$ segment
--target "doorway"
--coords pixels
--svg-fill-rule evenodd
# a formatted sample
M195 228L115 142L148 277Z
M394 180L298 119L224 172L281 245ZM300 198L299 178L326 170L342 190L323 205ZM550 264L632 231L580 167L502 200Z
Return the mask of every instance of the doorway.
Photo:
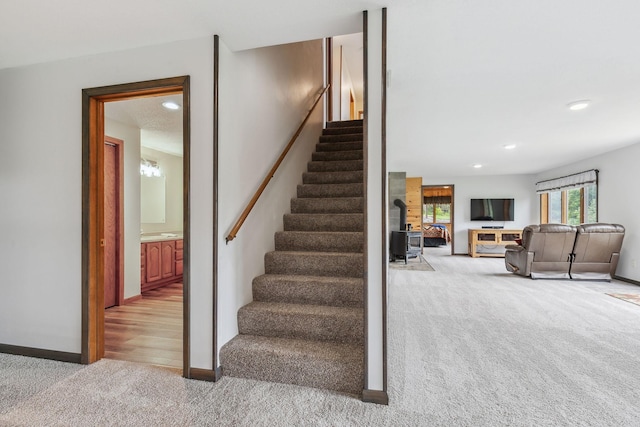
M82 211L82 338L81 359L83 363L92 363L105 356L105 289L106 239L104 234L105 226L105 155L103 139L105 132L105 121L104 116L105 104L110 102L170 95L180 95L182 103L182 146L183 150L182 169L182 212L183 246L180 266L183 270L182 327L182 368L183 376L189 376L189 196L189 149L190 135L189 76L171 78L111 86L83 89L83 166L82 189L83 194Z
M450 254L454 255L454 185L422 185L422 215L424 248L440 248L450 246Z
M124 300L124 270L123 207L124 173L123 169L124 159L123 140L111 137L105 135L104 142L104 204L105 208L104 215L105 266L104 289L104 309L122 304Z

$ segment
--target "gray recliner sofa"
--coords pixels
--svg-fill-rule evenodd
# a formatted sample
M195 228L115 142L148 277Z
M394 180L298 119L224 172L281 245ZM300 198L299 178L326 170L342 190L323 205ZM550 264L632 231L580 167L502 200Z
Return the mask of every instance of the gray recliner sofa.
M595 280L611 280L615 273L625 231L624 227L618 224L594 223L596 224L584 224L576 227L562 224L551 224L531 225L524 228L521 245L506 245L505 258L505 263L507 270L523 276L529 276L534 279L541 278Z
M524 228L521 245L507 245L505 253L505 263L507 270L523 276L537 278L570 279L571 258L576 234L576 227L562 224L541 224L539 225L530 225Z

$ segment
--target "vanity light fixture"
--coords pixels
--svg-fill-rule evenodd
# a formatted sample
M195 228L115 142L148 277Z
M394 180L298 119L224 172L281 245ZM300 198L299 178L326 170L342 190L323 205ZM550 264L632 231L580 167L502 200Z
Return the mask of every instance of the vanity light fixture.
M157 162L144 159L141 159L140 164L140 175L150 177L161 177L161 172Z
M503 148L507 150L511 150L516 148L516 144L506 144L508 145L504 145Z
M164 101L162 104L163 107L170 110L178 110L181 108L180 105L173 101Z
M567 103L567 108L573 111L583 110L583 109L587 108L590 104L590 100L577 100L579 101L574 101L568 104Z
M478 169L483 167L482 166L481 164L474 164L473 167L474 168Z

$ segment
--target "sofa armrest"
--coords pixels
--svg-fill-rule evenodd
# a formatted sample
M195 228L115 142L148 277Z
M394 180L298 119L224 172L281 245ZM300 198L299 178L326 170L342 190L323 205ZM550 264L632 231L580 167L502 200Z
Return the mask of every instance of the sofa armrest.
M520 245L510 244L512 245L506 245L505 248L507 250L517 251L519 252L527 249Z
M534 254L522 246L516 245L507 245L505 253L505 263L507 270L523 276L529 276L531 271L531 264L533 261Z

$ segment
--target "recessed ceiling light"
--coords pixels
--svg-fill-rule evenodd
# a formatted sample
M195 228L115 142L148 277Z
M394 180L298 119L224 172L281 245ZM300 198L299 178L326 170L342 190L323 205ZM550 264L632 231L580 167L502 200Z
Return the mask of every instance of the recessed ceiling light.
M590 104L590 100L578 100L567 104L567 106L570 110L575 111L581 110L587 108Z
M483 167L482 166L481 164L474 164L473 167L478 169L479 168Z
M176 110L180 109L180 105L175 102L171 101L166 101L162 103L162 106L168 109L172 110Z
M508 145L504 145L503 148L507 150L511 150L515 148L516 148L516 144L506 144Z

